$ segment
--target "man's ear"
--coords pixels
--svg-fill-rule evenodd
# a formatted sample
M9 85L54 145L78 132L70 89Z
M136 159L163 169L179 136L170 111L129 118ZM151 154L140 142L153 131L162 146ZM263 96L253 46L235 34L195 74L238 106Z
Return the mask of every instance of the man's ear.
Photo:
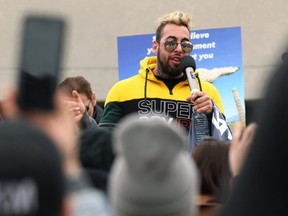
M97 101L96 95L95 92L93 92L92 97L92 105L95 106Z
M153 40L152 52L155 54L157 54L158 50L158 46L159 46L158 42L155 40L154 42Z

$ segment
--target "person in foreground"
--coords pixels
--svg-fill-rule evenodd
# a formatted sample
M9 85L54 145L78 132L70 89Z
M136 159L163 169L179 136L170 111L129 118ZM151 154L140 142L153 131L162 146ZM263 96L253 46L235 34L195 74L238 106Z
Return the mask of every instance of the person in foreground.
M71 202L71 215L75 216L82 215L80 216L89 215L109 215L109 202L105 195L100 190L93 188L89 176L82 167L79 157L79 134L75 131L74 115L68 111L63 99L63 95L60 91L55 91L53 98L54 109L50 110L44 110L32 108L25 110L22 109L18 106L17 101L18 94L16 88L15 90L10 92L4 102L8 104L4 105L11 108L8 110L14 110L8 115L10 116L9 121L14 122L12 121L22 120L32 124L44 133L51 139L59 151L62 161L62 165L64 169L64 173L66 178L67 194L69 194Z
M64 173L62 167L62 159L55 145L48 136L47 136L40 130L31 124L23 121L11 121L0 126L0 216L7 216L68 216L71 212L71 203L66 192Z
M187 14L181 11L176 11L159 17L159 25L156 32L156 39L153 43L152 49L156 56L150 57L145 57L140 63L140 69L138 74L125 80L120 81L113 86L106 97L104 109L104 113L99 125L101 127L113 127L126 115L136 112L139 119L148 119L156 116L164 120L169 123L176 122L179 126L188 130L190 127L193 109L197 112L206 114L211 125L212 113L214 103L224 113L221 99L218 90L211 84L204 81L198 82L198 87L203 89L191 95L191 91L185 74L180 67L180 62L183 56L188 56L192 52L193 46L190 41L191 17Z
M287 206L284 204L288 194L287 186L288 178L285 172L286 168L288 151L287 145L288 117L286 108L288 104L287 100L281 100L282 96L288 94L288 87L287 83L288 77L288 62L283 62L274 74L266 89L260 112L258 119L258 128L240 173L235 184L231 196L221 212L220 216L226 216L230 215L237 216L251 216L259 215L263 216L280 215L287 215Z
M173 124L170 125L158 119L153 119L141 121L134 114L128 116L123 119L115 130L113 145L116 155L110 175L108 191L115 216L164 216L168 215L173 216L192 216L198 211L195 206L199 188L198 174L194 163L188 155L184 148L183 132Z

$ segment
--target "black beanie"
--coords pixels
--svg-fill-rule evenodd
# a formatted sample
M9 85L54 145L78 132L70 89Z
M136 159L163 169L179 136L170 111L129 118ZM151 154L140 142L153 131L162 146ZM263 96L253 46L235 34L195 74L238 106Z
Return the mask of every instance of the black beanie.
M54 144L38 129L27 123L21 122L11 122L0 125L0 213L1 216L6 216L10 215L17 216L35 215L43 216L60 215L61 205L65 191L63 174L60 156Z

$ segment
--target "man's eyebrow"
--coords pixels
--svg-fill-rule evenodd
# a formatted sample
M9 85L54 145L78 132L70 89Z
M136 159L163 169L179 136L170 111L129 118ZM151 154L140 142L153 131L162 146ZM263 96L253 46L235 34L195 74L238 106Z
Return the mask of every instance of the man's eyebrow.
M190 41L190 38L184 38L180 41Z
M167 39L173 39L177 40L177 37L171 35L166 38ZM190 41L190 39L188 38L182 38L181 41Z
M177 39L177 37L173 36L169 36L165 39Z

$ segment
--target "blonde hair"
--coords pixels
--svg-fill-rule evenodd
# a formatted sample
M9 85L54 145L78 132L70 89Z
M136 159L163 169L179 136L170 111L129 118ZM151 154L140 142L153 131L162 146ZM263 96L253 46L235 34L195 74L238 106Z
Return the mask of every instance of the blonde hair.
M158 18L157 21L159 24L159 25L156 31L156 41L160 41L163 28L168 24L175 24L180 26L184 26L190 31L192 27L191 21L192 19L192 17L186 13L182 11L175 11L168 14L166 14Z

